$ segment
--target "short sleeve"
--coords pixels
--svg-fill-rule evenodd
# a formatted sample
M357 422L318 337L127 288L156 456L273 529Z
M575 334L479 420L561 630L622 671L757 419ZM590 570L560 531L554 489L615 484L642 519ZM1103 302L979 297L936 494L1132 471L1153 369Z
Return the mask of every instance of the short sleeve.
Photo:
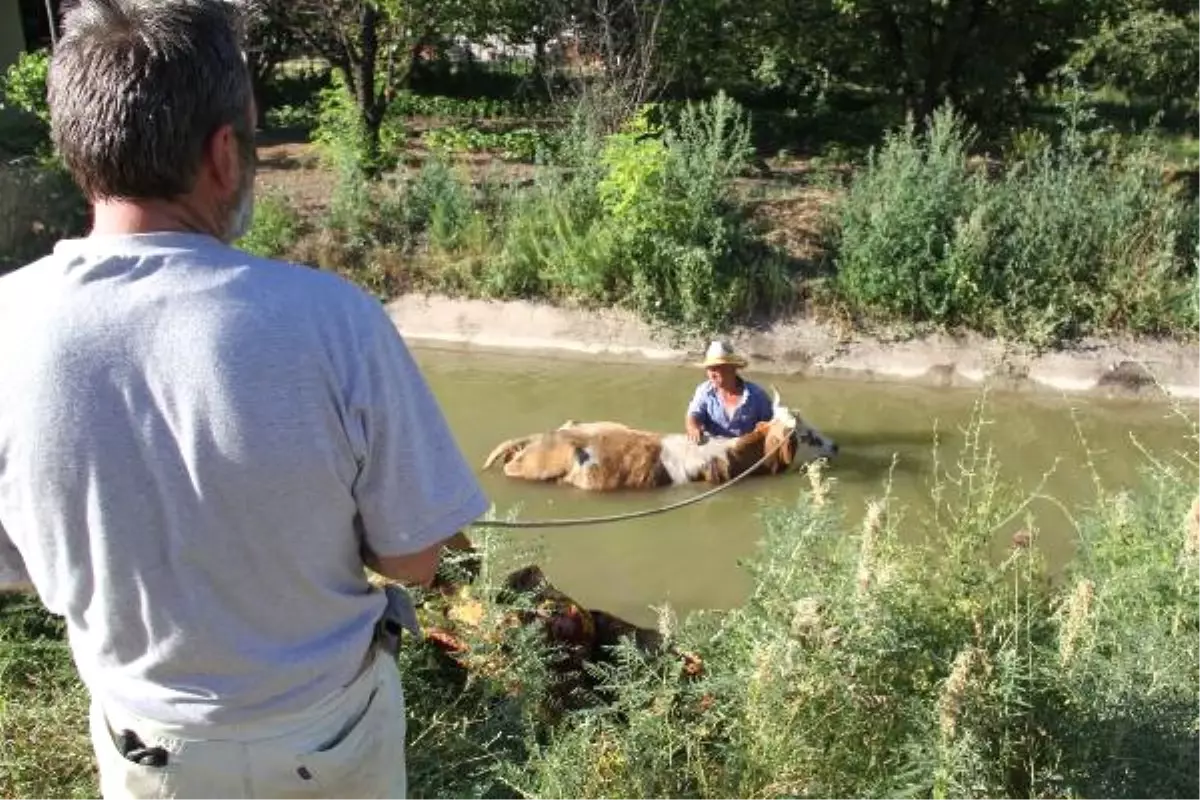
M688 406L687 411L688 415L695 416L703 420L707 418L707 412L704 403L707 385L706 381L698 385Z
M23 558L10 538L5 529L1 520L0 522L0 590L29 587L31 583Z
M759 421L770 421L774 416L774 407L773 402L770 396L763 388L755 384L757 403L758 417Z
M368 547L380 557L405 555L423 550L452 535L488 511L490 503L457 444L437 402L405 343L382 307L376 306L363 351L356 388L350 403L350 417L362 449L353 491Z

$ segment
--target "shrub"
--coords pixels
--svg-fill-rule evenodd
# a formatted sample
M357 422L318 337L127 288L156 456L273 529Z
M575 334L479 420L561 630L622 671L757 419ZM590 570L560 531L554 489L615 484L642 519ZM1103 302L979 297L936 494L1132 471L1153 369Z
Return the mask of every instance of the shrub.
M786 302L790 288L780 260L767 248L733 194L732 179L742 169L749 151L747 122L737 105L722 94L710 101L685 108L674 126L652 119L659 109L648 105L619 131L599 138L580 122L565 139L562 159L572 172L543 179L529 197L514 205L514 217L508 221L500 284L529 292L542 285L570 298L590 304L619 303L679 334L717 331Z
M594 181L585 173L569 178L549 175L513 203L510 217L503 227L505 234L502 256L487 286L498 294L521 296L547 293L555 297L590 303L614 302L621 287L626 286L634 265L624 259L613 227L603 216Z
M371 185L352 146L354 122L348 115L345 95L327 96L323 145L340 172L327 227L342 248L344 268L377 287L398 284L378 279L371 262L373 248L396 248L387 260L418 258L409 275L422 287L494 297L544 296L591 306L621 305L680 336L716 332L786 304L792 289L782 258L770 248L735 192L733 181L743 168L750 150L747 118L735 102L722 95L701 104L684 106L671 123L657 119L660 109L650 105L619 131L603 136L579 114L552 150L539 149L538 157L550 161L527 190L497 189L494 180L475 186L453 172L440 152L426 161L414 178L396 180L392 188ZM465 130L447 127L430 139L450 143Z
M18 58L0 77L0 154L47 156L50 151L50 119L47 95L47 77L49 65L49 51L21 52Z
M50 53L45 50L20 53L15 63L9 66L0 85L0 94L3 98L3 108L11 107L34 117L49 126L50 118L47 94L47 83Z
M506 764L503 773L522 796L821 797L906 796L960 797L1151 796L1191 797L1197 792L1198 757L1196 474L1195 463L1150 464L1138 493L1100 494L1092 511L1078 518L1084 555L1056 582L1044 568L1035 529L1020 530L997 559L995 540L1017 526L1032 498L1006 486L978 419L955 468L935 475L935 511L928 519L905 518L883 498L870 503L857 533L851 533L830 501L833 487L817 473L813 492L790 507L769 510L749 601L729 613L694 615L681 626L665 613L659 628L704 659L705 675L692 683L629 652L621 666L597 669L616 694L615 706L576 713L522 763Z
M395 167L402 147L404 132L397 116L387 113L380 128L378 150L372 153L359 109L341 74L335 70L330 75L329 83L317 93L317 121L310 137L327 165L337 170L346 169L348 161L365 176L373 176Z
M47 161L44 165L8 166L0 165L0 274L48 254L58 239L84 235L89 221L89 210L87 202L70 176L54 161Z
M525 127L502 131L492 131L479 128L451 125L429 130L422 135L422 140L429 149L441 155L462 151L469 152L492 151L505 160L531 162L552 152L555 145L554 137L536 128Z
M967 161L974 135L950 109L935 113L926 132L918 134L912 123L890 135L853 180L836 213L836 224L828 243L843 298L864 314L950 327L965 326L1042 345L1107 331L1159 334L1195 329L1196 205L1163 183L1163 164L1145 141L1135 150L1096 160L1075 116L1058 143L1024 137L1014 152L1018 157L995 180Z
M282 193L275 192L256 199L252 227L238 242L239 247L253 254L268 258L282 258L286 256L297 241L301 233L301 221L298 213L290 204Z
M403 89L396 92L389 108L393 113L403 116L420 116L467 120L530 118L552 116L555 112L554 104L534 99L480 97L457 97L441 95L417 94L410 90Z

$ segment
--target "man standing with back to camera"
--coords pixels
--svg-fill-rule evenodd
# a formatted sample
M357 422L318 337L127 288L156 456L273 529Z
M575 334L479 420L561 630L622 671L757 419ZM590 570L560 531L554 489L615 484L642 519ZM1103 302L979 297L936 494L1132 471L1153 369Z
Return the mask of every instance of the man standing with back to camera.
M399 582L429 583L447 541L489 505L403 341L378 301L333 274L253 257L229 246L249 225L254 177L254 107L236 6L216 0L82 0L67 12L49 70L53 143L95 211L88 237L58 242L52 254L0 279L0 588L33 587L49 611L66 618L72 655L92 699L90 726L104 797L397 797L405 795L403 696L395 660L375 635L387 603L365 578L364 563Z

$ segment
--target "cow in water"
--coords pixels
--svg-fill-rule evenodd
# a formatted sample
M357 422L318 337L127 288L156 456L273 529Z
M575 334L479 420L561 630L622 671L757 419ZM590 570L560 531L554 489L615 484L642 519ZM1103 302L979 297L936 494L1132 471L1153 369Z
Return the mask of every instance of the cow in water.
M837 454L837 444L809 425L781 402L778 390L773 388L773 419L758 424L751 432L736 438L713 437L699 443L690 441L685 434L667 434L635 429L617 422L568 422L553 431L511 439L497 446L486 458L484 470L502 462L506 476L525 480L561 483L592 491L657 488L703 481L712 484L726 483L756 466L755 474L775 474L820 458L830 458Z

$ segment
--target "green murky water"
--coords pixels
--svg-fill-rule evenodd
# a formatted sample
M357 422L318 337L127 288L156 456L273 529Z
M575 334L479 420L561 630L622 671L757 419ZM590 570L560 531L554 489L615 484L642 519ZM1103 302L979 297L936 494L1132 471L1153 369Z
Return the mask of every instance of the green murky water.
M749 584L737 561L753 553L761 528L758 516L764 503L791 503L810 486L803 474L790 473L781 477L752 478L709 500L664 515L598 526L515 533L538 546L549 579L582 602L645 624L654 620L653 606L669 603L680 614L698 608L726 608L742 601ZM524 356L480 354L415 347L415 354L442 405L466 457L479 466L494 445L507 438L554 428L566 420L612 420L652 430L680 431L687 402L703 374L696 368L651 365L621 366ZM936 456L943 464L957 460L981 392L879 383L759 376L749 369L747 378L777 385L787 403L840 445L841 453L828 472L837 482L835 500L850 519L847 530L856 529L867 499L882 495L890 478L893 498L907 508L900 524L919 534L919 518L928 508ZM986 433L1003 463L1005 477L1032 491L1049 470L1044 490L1070 507L1090 500L1095 492L1088 454L1106 486L1133 485L1142 460L1139 444L1152 453L1195 450L1188 423L1165 404L993 393L986 397ZM588 494L573 488L511 480L495 470L480 477L501 514L516 507L521 519L607 514L662 505L704 491L704 485L613 495ZM1067 559L1073 546L1073 529L1052 503L1034 503L1042 543L1052 562ZM1006 540L1012 531L997 531L997 542Z

